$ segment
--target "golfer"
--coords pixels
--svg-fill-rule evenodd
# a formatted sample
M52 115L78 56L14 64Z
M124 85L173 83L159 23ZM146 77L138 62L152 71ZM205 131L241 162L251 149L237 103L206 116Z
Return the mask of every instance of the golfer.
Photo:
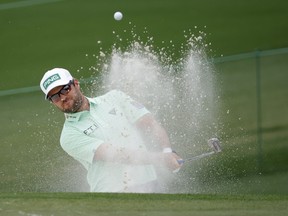
M61 68L55 68L45 73L40 83L40 86L45 95L45 99L47 99L63 112L65 116L65 121L61 135L60 140L61 147L71 156L82 164L87 171L87 178L91 192L129 192L146 193L160 192L157 177L155 166L162 166L172 171L179 170L181 165L178 162L181 158L171 150L171 146L166 132L155 119L149 111L141 104L132 99L121 91L113 90L102 96L91 98L84 96L80 89L79 81L73 77L68 70ZM159 151L151 151L148 146L159 145Z

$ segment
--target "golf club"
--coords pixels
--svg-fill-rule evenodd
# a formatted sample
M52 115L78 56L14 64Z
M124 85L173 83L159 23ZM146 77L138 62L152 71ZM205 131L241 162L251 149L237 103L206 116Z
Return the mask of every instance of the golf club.
M212 151L195 156L188 158L187 158L184 160L178 160L179 165L180 164L184 164L182 163L196 160L213 155L214 153L218 153L221 152L220 142L218 138L212 138L208 140L208 144L212 149Z

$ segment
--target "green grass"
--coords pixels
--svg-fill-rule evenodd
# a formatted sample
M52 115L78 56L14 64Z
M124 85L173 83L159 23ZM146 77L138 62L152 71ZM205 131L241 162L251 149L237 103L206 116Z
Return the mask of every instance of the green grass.
M207 33L207 43L211 42L209 57L276 48L287 47L288 28L288 1L280 0L272 1L245 1L233 2L226 0L216 1L208 0L198 1L184 0L180 2L175 0L163 1L142 1L129 0L119 1L66 0L58 2L6 10L0 10L1 40L1 73L0 90L32 86L37 86L45 70L58 66L65 67L74 72L76 77L83 78L95 75L87 69L97 64L94 55L99 53L100 46L97 42L102 40L101 47L108 51L116 40L115 31L125 38L130 38L129 33L135 24L135 32L144 38L148 36L142 32L147 26L148 35L152 36L156 47L165 46L171 39L175 45L175 54L184 40L184 31L189 29L196 34L201 30ZM215 65L218 88L221 97L217 99L219 106L219 135L223 142L223 153L212 160L203 160L183 167L178 179L170 186L175 188L175 192L234 194L241 193L264 194L288 194L287 183L287 122L288 110L286 97L287 93L287 54L261 58L261 71L263 142L261 159L259 163L259 148L257 144L256 69L255 59L221 63ZM11 192L62 192L87 191L85 172L76 162L65 154L58 144L64 116L45 101L41 92L34 92L25 94L2 96L0 102L1 111L0 116L1 120L0 141L1 145L0 160L0 192L5 192L19 207L26 195L20 195L14 201ZM79 194L45 195L38 196L41 207L48 196L64 196L70 201L74 195L76 200ZM121 9L125 18L120 22L113 21L113 13ZM31 195L30 204L37 195L32 193L25 198ZM194 201L190 196L185 205ZM215 200L223 198L215 196ZM4 3L15 1L0 1ZM206 210L204 214L210 215Z
M216 102L219 107L217 132L222 141L223 152L217 156L185 165L169 184L173 194L118 194L70 193L88 191L84 170L79 164L63 152L59 145L59 137L64 119L63 115L45 100L41 91L0 97L1 117L0 144L0 215L24 215L28 216L61 215L179 215L183 216L188 215L246 215L286 215L288 208L288 168L287 130L288 126L287 79L287 54L261 58L261 89L263 141L260 153L257 141L257 121L256 66L255 59L251 59L215 64L215 75L220 98ZM183 0L152 0L145 1L125 0L121 1L103 0L65 0L57 2L4 10L0 10L1 72L0 91L4 90L38 85L44 71L53 67L64 67L74 72L76 77L84 78L96 75L88 69L97 64L95 56L99 53L101 46L106 52L117 40L118 33L124 40L121 46L125 46L125 38L131 40L131 29L145 40L147 36L153 37L155 47L166 46L171 39L175 47L170 50L178 58L180 46L185 40L183 32L189 30L196 35L201 30L207 34L206 42L211 44L207 52L209 57L217 57L246 52L287 47L288 30L288 1L283 0L269 1L247 0L243 1ZM124 19L120 22L113 21L113 13L117 10L123 11ZM0 4L12 2L18 2L14 0L2 0ZM89 85L84 90L88 93ZM180 154L186 155L185 149ZM144 33L146 27L148 32Z
M73 71L80 70L78 76L90 77L88 68L96 63L93 54L98 54L100 48L96 41L102 41L101 47L108 50L115 41L114 31L126 37L134 25L136 25L135 32L142 36L145 28L154 39L156 45L161 46L164 40L167 44L171 39L176 47L175 51L185 39L183 31L191 29L196 35L199 30L207 32L207 42L212 43L210 56L218 56L251 51L257 49L263 50L284 47L288 47L287 14L288 2L284 0L268 1L247 0L232 3L228 0L215 1L211 0L196 1L184 0L180 2L175 0L163 1L136 1L132 0L116 1L109 0L103 1L85 0L85 2L77 0L66 0L57 2L25 7L4 10L0 10L1 40L1 49L0 58L6 60L1 62L1 75L5 77L5 82L1 82L0 90L37 85L43 72L55 66L67 67ZM113 13L117 10L121 10L125 16L121 22L116 22L113 18ZM128 30L127 34L123 34L123 30ZM0 1L3 3L11 1Z
M0 194L0 213L7 216L14 215L96 215L150 215L193 215L195 214L200 216L217 215L257 215L261 216L270 215L281 216L286 214L288 209L288 196L248 196L240 196L190 195L172 195L156 194L152 195L136 194L101 194L69 193L37 194L26 194Z

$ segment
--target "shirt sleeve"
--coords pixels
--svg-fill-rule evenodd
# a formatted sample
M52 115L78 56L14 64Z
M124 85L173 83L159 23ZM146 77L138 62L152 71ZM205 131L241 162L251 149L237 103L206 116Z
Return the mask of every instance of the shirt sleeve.
M76 129L66 128L64 127L61 135L60 142L61 146L63 149L65 151L71 156L80 162L86 167L90 165L93 161L94 155L98 147L104 142L103 140L88 136L81 132Z
M114 99L117 100L118 103L122 109L122 110L127 118L131 123L135 123L138 119L145 115L145 114L150 113L149 110L146 109L144 105L136 101L129 96L123 92L118 90L114 90L113 93Z

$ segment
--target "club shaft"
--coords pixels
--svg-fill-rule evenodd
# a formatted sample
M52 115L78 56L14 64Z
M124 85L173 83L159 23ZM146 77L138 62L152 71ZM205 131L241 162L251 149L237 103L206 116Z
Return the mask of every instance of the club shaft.
M178 161L179 164L184 164L186 162L192 161L207 157L215 153L216 152L212 151L210 152L204 153L200 155L191 157L190 158L186 158L184 161L183 159L179 160Z
M202 158L207 157L215 153L216 152L212 151L210 152L204 153L200 155L194 156L186 159L183 161L192 161L197 160Z
M212 154L221 152L220 143L219 139L217 138L212 138L208 140L208 144L213 150L213 151L201 154L202 155L199 155L187 158L185 160L183 159L178 160L178 163L181 165L185 163L186 162L192 161L207 157L211 156Z

